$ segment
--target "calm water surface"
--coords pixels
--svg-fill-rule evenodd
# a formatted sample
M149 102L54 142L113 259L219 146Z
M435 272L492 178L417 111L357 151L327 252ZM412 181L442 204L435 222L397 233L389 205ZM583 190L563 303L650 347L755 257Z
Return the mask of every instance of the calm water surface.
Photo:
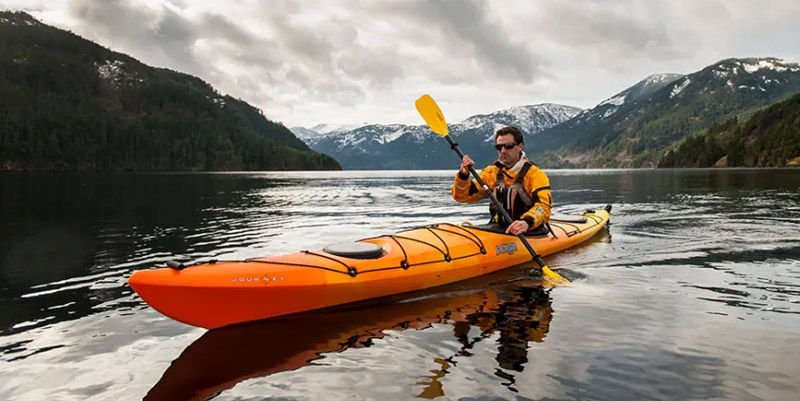
M144 304L125 282L132 271L164 265L167 260L234 259L283 254L439 222L485 221L487 204L458 205L448 197L452 171L199 174L132 174L106 175L0 174L0 400L101 400L264 399L335 400L437 398L441 399L656 400L797 400L800 395L800 170L549 171L557 208L564 213L614 204L611 228L580 247L547 258L548 264L576 281L569 286L544 291L524 266L454 285L388 299L210 331L187 326L164 317Z

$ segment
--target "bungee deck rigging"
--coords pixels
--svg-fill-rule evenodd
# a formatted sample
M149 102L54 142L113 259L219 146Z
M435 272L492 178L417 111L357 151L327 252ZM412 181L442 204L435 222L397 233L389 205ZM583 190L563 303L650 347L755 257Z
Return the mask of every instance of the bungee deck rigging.
M393 266L377 267L360 271L343 260L348 258L338 258L318 252L304 250L300 252L335 262L339 265L343 266L345 270L337 270L321 265L276 261L260 258L252 258L241 260L228 260L224 261L214 260L213 263L226 262L242 262L261 263L321 269L354 277L359 274L381 271L399 269L406 270L412 267L425 265L433 263L446 262L486 254L486 249L482 240L474 233L463 226L456 225L449 223L436 224L413 228L396 233L362 239L361 241L377 240L383 238L390 238L396 243L402 252L404 257L399 266ZM411 241L429 246L442 254L443 259L412 263L408 258L408 254L399 240ZM473 242L477 248L478 252L452 257L447 242L440 235L436 234L435 230L463 237ZM440 240L445 250L430 242L404 236L398 234L422 229L427 230ZM557 224L549 224L560 229L568 237L581 233L581 229L575 224L559 220ZM593 220L595 224L588 228L604 223L602 218L586 213L585 217ZM480 230L494 232L493 230L470 225L466 227ZM461 230L469 235L441 228L444 226ZM182 266L182 270L193 266L193 265ZM572 227L570 232L564 226ZM362 259L378 259L376 258L358 258ZM556 234L551 234L557 239Z

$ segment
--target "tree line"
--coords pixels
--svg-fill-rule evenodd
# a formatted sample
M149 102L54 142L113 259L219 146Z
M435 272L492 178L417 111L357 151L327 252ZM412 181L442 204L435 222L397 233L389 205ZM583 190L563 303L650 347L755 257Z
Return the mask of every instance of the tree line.
M775 104L755 113L743 122L737 117L713 125L700 134L688 137L673 149L667 152L659 163L658 167L710 167L715 166L726 167L781 167L795 164L800 154L800 92L786 100Z

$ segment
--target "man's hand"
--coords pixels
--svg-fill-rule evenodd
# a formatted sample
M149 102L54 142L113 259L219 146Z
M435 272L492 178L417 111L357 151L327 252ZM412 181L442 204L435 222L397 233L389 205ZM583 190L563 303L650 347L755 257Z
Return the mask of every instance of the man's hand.
M506 231L507 234L519 235L525 232L529 229L529 225L526 221L522 220L518 220L510 224Z
M464 156L461 163L460 170L460 172L464 175L469 175L469 167L473 166L475 163L469 156L465 155Z

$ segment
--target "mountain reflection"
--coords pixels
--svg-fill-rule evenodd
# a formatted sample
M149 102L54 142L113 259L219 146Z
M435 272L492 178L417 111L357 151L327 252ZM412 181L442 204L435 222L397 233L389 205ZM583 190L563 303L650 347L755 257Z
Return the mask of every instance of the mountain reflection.
M200 400L212 397L244 380L300 368L324 357L323 353L342 352L348 349L372 346L372 340L384 337L386 330L426 329L435 324L446 324L453 327L453 334L462 346L455 354L434 358L432 375L421 376L419 398L434 398L447 393L440 380L456 367L460 359L469 357L476 343L493 339L497 342L496 375L507 381L506 385L513 391L514 375L508 372L521 372L528 361L527 353L530 342L542 342L547 333L553 314L548 291L541 288L537 282L526 279L490 285L453 285L437 290L407 295L346 307L305 313L297 315L208 331L191 345L176 359L146 396L145 400Z

